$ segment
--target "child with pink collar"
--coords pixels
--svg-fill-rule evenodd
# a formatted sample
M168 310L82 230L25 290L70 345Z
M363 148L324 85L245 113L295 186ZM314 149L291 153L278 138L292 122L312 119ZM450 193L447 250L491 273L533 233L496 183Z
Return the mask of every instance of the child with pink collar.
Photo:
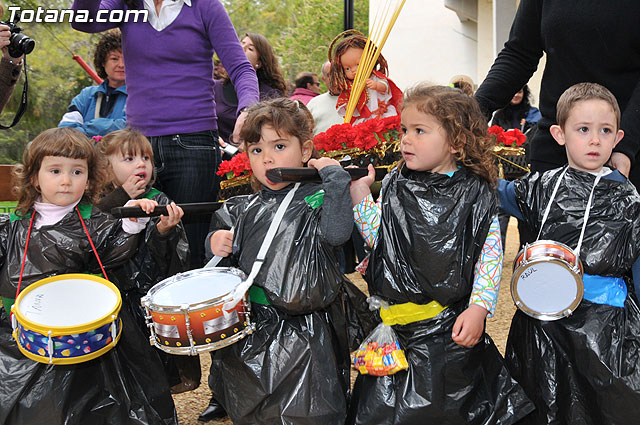
M18 205L14 214L0 216L0 293L5 311L9 311L18 287L22 289L46 277L66 273L101 273L105 276L110 268L135 254L137 234L145 227L144 221L118 220L92 207L91 203L102 187L104 166L101 157L91 142L78 129L56 128L42 132L26 148L22 164L16 171ZM123 327L121 341L111 350L99 357L76 365L50 366L34 362L21 354L10 336L10 326L4 318L0 322L0 393L4 395L0 408L0 423L14 424L85 423L116 423L135 416L145 423L162 424L175 422L175 411L166 380L161 377L141 377L140 371L148 367L162 367L157 357L136 327L127 324L130 320L125 311L120 310ZM145 200L130 202L147 210L153 206Z

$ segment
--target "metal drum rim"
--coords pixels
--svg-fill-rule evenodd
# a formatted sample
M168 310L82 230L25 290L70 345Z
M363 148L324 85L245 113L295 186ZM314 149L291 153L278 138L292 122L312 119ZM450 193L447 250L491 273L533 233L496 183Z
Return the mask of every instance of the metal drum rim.
M574 312L582 301L584 294L584 285L582 279L582 272L577 272L571 267L567 267L567 262L561 259L554 257L540 257L520 265L514 271L512 275L510 288L512 298L517 308L524 313L531 317L539 320L550 321L561 319L568 316ZM575 280L577 289L576 298L563 310L556 313L540 313L526 306L517 293L517 283L520 276L526 267L533 264L542 263L549 263L549 262L557 264L570 271Z
M213 268L202 268L192 270L172 276L161 281L152 287L148 292L141 300L142 305L146 307L153 312L158 313L182 313L181 305L170 305L158 304L153 302L153 296L155 293L177 281L177 279L183 280L195 275L217 272L229 272L241 278L241 281L245 281L248 277L241 269L233 267L215 267ZM187 304L189 306L188 310L194 312L201 311L228 301L232 298L233 291L222 294L217 297L204 300L197 303Z

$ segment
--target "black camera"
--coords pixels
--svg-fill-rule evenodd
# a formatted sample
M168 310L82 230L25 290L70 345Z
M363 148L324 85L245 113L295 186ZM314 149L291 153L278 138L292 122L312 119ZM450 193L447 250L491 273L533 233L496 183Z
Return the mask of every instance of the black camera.
M7 47L8 52L11 57L17 58L24 54L24 55L28 54L32 52L35 46L35 41L26 35L21 33L22 29L16 23L7 21L5 22L0 21L0 24L3 24L9 26L11 35L10 38L10 43Z

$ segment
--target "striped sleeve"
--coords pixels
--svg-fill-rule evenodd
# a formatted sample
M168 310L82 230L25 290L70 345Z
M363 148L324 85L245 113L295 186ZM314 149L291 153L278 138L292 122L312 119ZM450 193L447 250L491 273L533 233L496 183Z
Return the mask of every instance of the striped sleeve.
M502 272L503 258L503 252L499 222L497 216L494 216L479 258L475 266L474 275L474 283L469 304L476 304L486 309L489 313L488 317L492 317L496 308Z
M359 203L353 207L354 221L364 239L371 248L377 239L381 216L381 195L376 203L373 199L373 196L370 194Z

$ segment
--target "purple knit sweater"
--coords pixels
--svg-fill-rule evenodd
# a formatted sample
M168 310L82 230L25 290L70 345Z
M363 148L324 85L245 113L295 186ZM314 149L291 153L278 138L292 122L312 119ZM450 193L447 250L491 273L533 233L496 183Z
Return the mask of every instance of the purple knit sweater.
M158 33L149 23L72 23L75 29L86 32L99 32L120 26L122 37L128 95L126 110L128 125L142 132L147 136L157 136L217 129L213 84L213 52L217 53L235 86L239 97L238 110L251 105L259 100L257 78L240 44L233 26L220 0L191 0L191 7L184 5L178 17L166 28ZM87 9L93 18L99 9L127 9L122 0L74 0L73 10Z

